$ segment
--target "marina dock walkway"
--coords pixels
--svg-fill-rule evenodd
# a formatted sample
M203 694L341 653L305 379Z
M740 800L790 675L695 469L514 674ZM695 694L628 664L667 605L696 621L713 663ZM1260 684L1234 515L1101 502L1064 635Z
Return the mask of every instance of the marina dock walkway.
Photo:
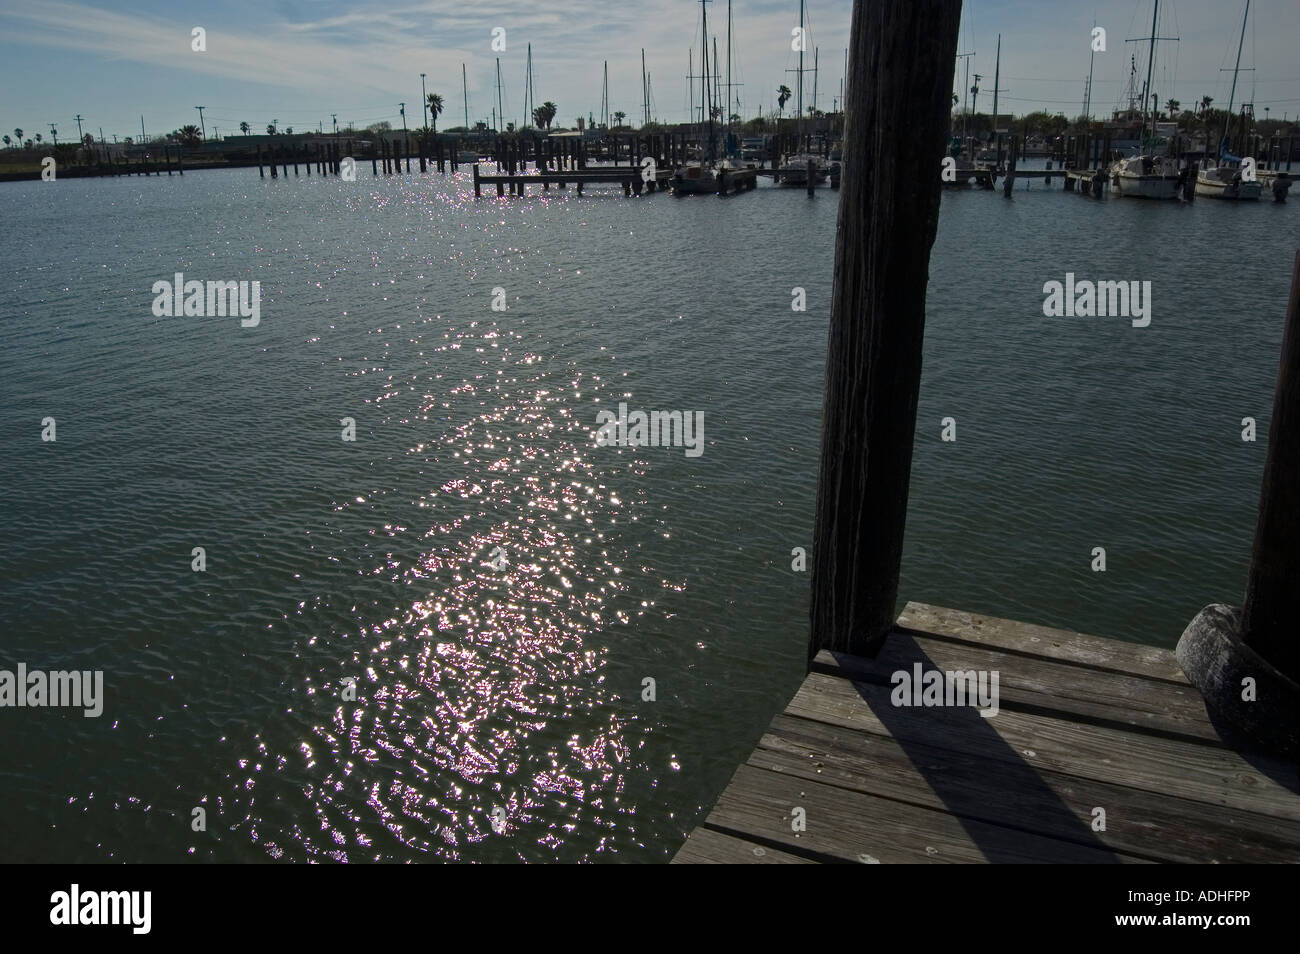
M673 863L904 863L929 862L1252 863L1300 861L1300 783L1296 764L1239 753L1221 742L1198 692L1186 681L1171 651L909 602L876 660L821 652L794 698L773 721L703 822L678 851ZM999 672L999 711L990 718L973 707L910 707L891 704L895 671L913 672L917 662L926 670Z

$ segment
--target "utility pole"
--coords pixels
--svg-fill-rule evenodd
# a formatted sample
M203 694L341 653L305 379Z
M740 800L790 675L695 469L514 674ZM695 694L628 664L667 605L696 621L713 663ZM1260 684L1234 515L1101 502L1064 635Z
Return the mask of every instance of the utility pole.
M141 145L143 146L147 140L143 116L141 113Z
M57 131L54 123L50 123L49 126L54 146L57 146Z
M403 125L403 129L405 135L407 132L407 127L405 115L405 105L404 101L399 103L399 111L402 119Z
M338 133L337 118L337 114L331 113L333 128L334 135L337 139Z
M78 143L84 141L84 136L82 128L82 116L78 113L75 117L78 127Z
M199 113L201 126L201 137L206 139L206 132L203 117L203 110L207 107L203 106L195 106Z
M429 124L428 117L428 105L426 85L425 80L426 76L425 72L420 74L422 85L423 128L428 128Z

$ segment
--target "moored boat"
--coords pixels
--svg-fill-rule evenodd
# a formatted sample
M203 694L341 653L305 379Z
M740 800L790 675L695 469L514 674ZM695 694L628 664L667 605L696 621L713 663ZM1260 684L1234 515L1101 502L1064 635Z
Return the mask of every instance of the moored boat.
M813 178L813 184L823 183L828 179L829 169L827 162L820 156L813 154L797 154L783 157L778 166L776 174L777 182L785 186L804 186L808 184L810 172Z
M1168 156L1140 155L1117 160L1110 168L1112 185L1118 195L1150 199L1177 199L1179 195L1182 179L1176 158Z
M1210 160L1204 160L1196 172L1195 194L1199 197L1250 201L1259 199L1262 191L1261 183L1257 180L1244 180L1241 166L1216 163Z

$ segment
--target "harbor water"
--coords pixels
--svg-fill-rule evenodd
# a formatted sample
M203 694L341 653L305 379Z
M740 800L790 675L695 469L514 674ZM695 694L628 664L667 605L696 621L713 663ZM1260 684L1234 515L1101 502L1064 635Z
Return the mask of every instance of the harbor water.
M0 668L103 671L103 715L54 708L0 709L0 859L12 861L666 861L803 677L810 575L796 567L811 541L838 192L760 188L733 198L624 197L617 187L473 200L469 175L261 179L249 169L166 177L14 183L0 189L10 236L1 318ZM1291 269L1300 234L1297 205L1099 200L1062 193L1059 181L1001 193L946 191L933 258L901 594L904 598L1169 647L1203 604L1242 598ZM1150 281L1150 324L1119 317L1045 317L1045 282ZM154 314L155 285L183 280L260 282L260 320ZM620 408L702 419L699 447L598 445L597 414Z

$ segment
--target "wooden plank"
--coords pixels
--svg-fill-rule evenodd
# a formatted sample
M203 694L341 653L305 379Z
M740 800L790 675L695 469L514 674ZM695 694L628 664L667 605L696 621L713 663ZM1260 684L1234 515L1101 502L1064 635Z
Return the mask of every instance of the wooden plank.
M1131 643L924 604L909 602L898 618L896 629L984 645L988 647L1038 656L1114 672L1121 672L1188 685L1171 651Z
M1012 863L1134 863L1140 859L976 821L959 820L945 813L743 765L739 768L706 822L709 826L746 834L831 860L867 863L952 863L992 861ZM799 807L806 812L806 831L792 830L792 809Z
M814 669L828 674L891 685L891 674L900 670L912 673L914 662L922 661L924 669L998 671L1000 703L1014 709L1058 712L1064 717L1122 725L1141 730L1174 735L1222 745L1219 734L1209 720L1201 695L1191 686L1111 672L981 646L898 632L891 635L875 660L823 652L814 659Z
M903 748L896 740L782 715L776 718L749 760L750 766L948 812L960 816L1084 843L1096 843L1124 853L1155 860L1185 863L1294 863L1300 860L1300 822L1278 819L1098 781L1075 778L1034 766L1032 779L1018 778L1016 773L995 770L980 756L915 742ZM1104 808L1106 831L1093 832L1094 808Z
M702 827L693 831L672 860L673 864L691 863L698 864L816 864L812 860L709 829Z
M1007 766L1034 766L1081 778L1087 778L1293 820L1300 820L1300 797L1280 785L1275 778L1294 789L1300 786L1296 766L1257 757L1253 765L1231 750L1005 710L987 720L970 708L895 708L890 701L891 689L811 672L787 708L786 714L898 739L905 747L912 741L976 755ZM876 714L884 712L888 725Z

